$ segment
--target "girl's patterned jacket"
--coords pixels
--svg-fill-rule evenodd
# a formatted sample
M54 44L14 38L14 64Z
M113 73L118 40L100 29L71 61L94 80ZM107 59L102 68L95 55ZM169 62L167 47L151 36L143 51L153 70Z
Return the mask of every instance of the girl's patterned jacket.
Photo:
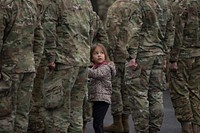
M113 78L116 74L116 71L115 66L113 62L103 62L102 64L96 65L95 65L91 68L89 68L89 72L90 84L91 85L89 91L89 100L92 101L102 101L106 102L110 104L111 103L112 85L112 76Z

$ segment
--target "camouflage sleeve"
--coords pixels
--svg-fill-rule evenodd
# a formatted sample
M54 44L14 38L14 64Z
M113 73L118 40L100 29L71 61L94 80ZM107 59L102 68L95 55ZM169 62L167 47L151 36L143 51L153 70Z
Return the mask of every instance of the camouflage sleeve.
M168 52L169 50L172 46L174 42L175 31L175 27L173 18L171 12L169 15L169 18L167 22L166 28L165 41L168 48Z
M106 20L106 15L109 8L116 0L97 0L97 9L98 7L97 12L98 10L98 16L99 14L100 18L103 22L104 24Z
M47 9L46 8L44 15L45 13L43 20L44 18L43 24L44 30L46 31L44 31L46 39L45 44L45 51L44 49L45 56L47 59L48 63L52 63L55 62L56 58L56 46L57 48L56 39L56 35L57 37L56 32L57 32L56 30L58 21L57 21L59 16L58 15L58 10L57 6L58 7L57 3L50 2Z
M164 42L167 48L166 53L167 54L168 54L172 46L173 46L175 33L175 27L173 17L171 12L169 9L168 14L168 18L166 28L166 32L164 40Z
M108 35L109 40L110 56L111 60L114 60L114 52L116 48L117 44L118 46L119 40L118 42L118 37L117 37L120 31L120 22L119 24L120 20L119 22L120 18L115 14L111 12L113 11L109 9L107 15L107 17L105 25L106 31Z
M172 62L172 63L177 61L178 59L178 58L180 51L180 47L181 49L183 38L182 40L183 36L183 28L186 18L182 18L184 17L183 13L184 15L184 9L177 5L174 7L174 11L176 8L176 10L177 11L173 12L174 17L173 15L175 26L176 28L175 29L174 42L172 48L171 46L170 57L169 61Z
M131 59L136 59L138 47L141 40L140 37L141 39L141 33L142 19L142 15L140 9L138 5L136 5L135 9L136 9L132 14L130 18L131 23L130 28L132 32L130 33L131 35L130 40L128 42L127 48L129 55L128 59L130 60Z
M1 66L2 66L1 62L2 50L5 37L6 22L6 21L10 21L6 19L10 18L9 15L6 15L7 12L6 11L5 5L1 5L3 3L0 3L0 70L1 72Z
M45 39L44 36L44 32L43 28L41 24L41 17L42 13L40 9L39 11L39 7L38 9L37 26L34 32L34 41L33 50L34 54L35 64L36 69L37 69L40 63L40 61L42 57L44 49L44 43Z
M1 4L0 7L0 54L1 56L1 52L3 44L4 30L5 28L3 14L4 14L3 11Z
M109 52L109 50L108 37L106 31L102 22L97 14L93 11L92 13L93 17L91 25L92 29L91 27L92 30L90 31L94 32L91 34L93 34L92 39L92 43L96 43L96 42L100 43L104 45Z

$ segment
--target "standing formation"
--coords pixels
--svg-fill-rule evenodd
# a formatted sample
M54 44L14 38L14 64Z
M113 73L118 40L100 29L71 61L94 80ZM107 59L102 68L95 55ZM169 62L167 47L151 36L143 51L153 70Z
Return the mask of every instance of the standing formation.
M175 31L174 46L173 44L169 60L170 64L170 77L169 86L171 94L171 97L177 119L181 124L182 129L182 133L199 133L200 117L200 66L199 68L200 62L200 21L200 2L195 0L181 0L173 3L173 11L176 30Z

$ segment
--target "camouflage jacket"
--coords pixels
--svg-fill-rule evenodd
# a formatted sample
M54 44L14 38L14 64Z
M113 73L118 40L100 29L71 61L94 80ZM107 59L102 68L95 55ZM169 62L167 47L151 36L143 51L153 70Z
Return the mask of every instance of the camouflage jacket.
M173 16L172 13L171 9L169 3L170 5L170 1L168 0L156 0L157 2L160 6L162 10L162 14L159 18L160 28L161 26L161 31L163 35L162 43L164 47L164 51L167 55L170 50L170 49L172 46L174 42L175 29Z
M42 25L44 29L44 33L46 40L45 38L44 51L44 58L46 57L49 62L53 62L55 59L56 52L55 51L56 47L57 39L56 29L59 24L58 23L59 18L60 14L59 14L60 12L58 6L59 8L58 2L55 1L57 0L44 0L46 1L44 9L45 9L42 18Z
M141 12L139 4L139 1L135 0L117 0L116 2L112 4L110 8L108 10L106 24L106 29L109 37L110 47L110 51L112 51L112 55L111 59L115 62L120 62L125 63L127 59L129 59L136 58L138 45L139 45L139 35L141 31L142 19Z
M97 0L97 9L98 7L97 12L103 22L104 23L105 23L108 9L116 0Z
M200 1L198 0L175 0L173 4L173 12L176 30L175 28L175 39L174 44L171 51L170 57L170 61L173 62L177 61L179 57L180 58L189 58L193 57L200 56L200 22L199 24L200 18Z
M90 47L92 44L92 42L101 42L107 46L108 44L108 39L103 27L102 23L96 13L92 9L90 1L86 0L58 0L54 2L56 3L51 5L51 9L49 8L45 15L45 19L43 24L45 24L47 38L48 38L45 44L45 52L48 62L54 62L58 64L62 64L68 66L86 66L90 65ZM47 20L48 17L48 22Z
M38 10L36 1L32 0L22 0L18 1L6 0L1 0L0 4L1 8L0 23L0 35L1 39L0 44L0 65L2 70L11 73L36 72L35 71L35 69L39 64L43 51L44 39L43 30L40 22L41 12Z
M107 34L104 26L103 23L100 18L96 13L97 12L93 12L91 24L90 33L91 42L92 44L99 43L103 44L109 52L110 46L108 40L108 36Z
M168 48L163 42L165 36L163 31L165 31L162 27L164 23L161 22L164 21L162 17L163 17L163 9L156 0L140 0L140 3L142 15L142 23L143 21L140 39L140 44L138 48L138 54L139 52L141 56L146 56L161 55L165 55L165 53L168 49Z

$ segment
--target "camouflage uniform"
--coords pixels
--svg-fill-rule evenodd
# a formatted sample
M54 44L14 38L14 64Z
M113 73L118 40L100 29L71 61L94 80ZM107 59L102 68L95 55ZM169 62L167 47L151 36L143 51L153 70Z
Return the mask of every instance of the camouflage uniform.
M162 83L163 90L166 90L168 87L168 83L169 71L168 67L169 61L169 52L173 44L174 40L174 36L175 30L173 17L171 11L170 5L170 0L156 0L162 9L163 14L159 19L160 24L162 33L163 33L163 37L162 41L163 45L167 48L167 51L165 51L165 59L164 57L165 62L163 70L163 85Z
M176 117L182 126L182 132L192 133L200 133L199 127L200 123L200 40L199 42L200 36L199 37L200 29L200 25L199 21L200 17L200 2L197 0L178 0L173 3L173 11L176 30L175 31L175 39L174 44L171 51L170 58L171 66L176 62L178 67L175 72L173 68L170 72L170 89L172 102L175 109L175 113ZM193 128L193 131L190 129Z
M130 90L130 100L132 104L133 109L133 113L132 115L134 120L135 128L138 133L157 133L160 129L163 119L163 65L165 53L167 53L169 44L164 42L165 38L168 43L168 38L167 38L164 25L166 25L166 22L163 17L163 9L156 0L140 0L140 8L142 16L142 24L139 35L139 44L137 53L136 62L138 63L138 67L134 70L127 69L126 83Z
M34 73L39 64L43 51L44 38L43 34L43 30L40 23L40 18L36 3L32 0L26 1L23 0L19 1L6 1L0 2L1 10L1 16L0 20L1 30L0 34L1 38L0 48L0 56L1 64L0 62L1 71L1 75L0 86L1 90L0 109L0 132L9 133L23 133L27 132L28 124L28 115L30 110L30 106L31 94L33 87Z
M106 24L106 29L109 37L110 43L110 45L111 57L114 62L116 66L117 71L117 75L114 78L112 83L113 87L111 110L111 111L113 118L113 124L104 128L105 131L122 132L129 132L128 117L131 112L128 95L128 89L125 85L125 65L127 60L130 60L136 56L137 52L137 46L129 46L129 41L132 40L134 44L136 43L134 39L138 34L137 28L141 23L140 19L141 21L140 11L138 7L138 1L128 0L117 0L116 2L112 4L108 10Z
M94 13L92 9L90 1L80 0L57 0L56 5L59 12L56 25L54 26L56 34L56 41L53 43L49 43L47 47L45 45L45 54L49 64L55 63L55 68L53 69L51 68L46 70L45 75L44 85L43 92L44 105L45 109L44 116L45 114L45 124L48 133L81 133L83 124L83 103L87 86L87 79L88 73L87 68L90 64L90 52L91 38L94 34L92 28L95 23Z
M41 133L45 131L44 121L43 118L42 113L43 115L43 105L42 90L44 77L45 69L47 65L47 62L43 53L43 56L39 66L37 70L37 72L36 76L34 80L34 86L32 94L32 106L31 111L29 114L29 125L28 132L31 133L31 132L36 133ZM56 5L55 0L48 0L42 1L38 0L38 7L42 7L41 10L41 16L42 14L41 20L44 30L45 39L45 43L44 48L46 45L47 47L49 43L55 42L55 31L53 32L52 28L51 30L49 29L54 27L52 26L55 26L55 22L57 18L58 12L57 10L56 12Z
M106 16L108 8L117 0L97 0L95 4L96 4L96 8L98 9L95 9L95 10L100 17L104 24L106 20Z

